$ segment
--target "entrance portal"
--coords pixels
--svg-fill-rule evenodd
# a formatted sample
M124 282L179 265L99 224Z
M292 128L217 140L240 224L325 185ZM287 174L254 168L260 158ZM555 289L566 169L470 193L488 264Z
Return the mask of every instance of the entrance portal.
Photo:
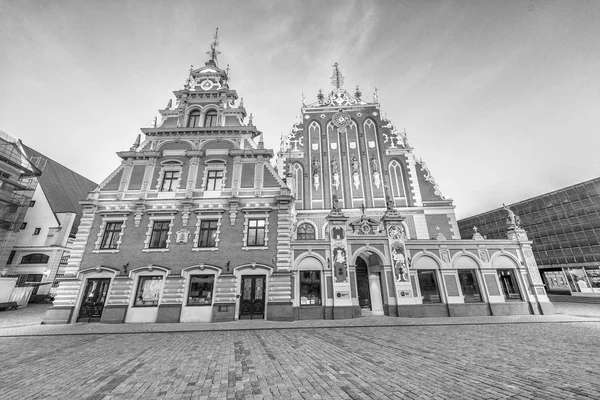
M100 279L88 279L86 287L83 296L82 302L77 320L77 322L99 322L101 318L108 291L110 284L110 278L104 278Z
M384 301L382 287L382 283L383 263L379 256L374 253L369 251L365 251L358 256L355 263L357 291L358 301L363 315L384 315L383 306Z
M264 319L265 299L265 287L266 275L247 275L242 277L242 281L240 305L240 312L239 319Z

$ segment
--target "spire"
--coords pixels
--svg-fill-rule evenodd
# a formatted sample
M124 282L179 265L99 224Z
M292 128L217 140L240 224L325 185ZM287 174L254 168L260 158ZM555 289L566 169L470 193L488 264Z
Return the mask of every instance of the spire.
M210 62L214 62L212 63L217 64L217 58L220 53L221 55L221 52L217 50L218 45L219 47L218 30L218 26L213 37L213 40L210 45L210 50L206 52L210 57L209 63Z
M134 143L130 149L130 150L134 150L138 147L139 147L141 139L141 134L138 134Z
M344 78L339 68L339 66L337 62L333 65L334 70L331 79L332 84L337 88L335 89L339 89L343 86L344 82Z
M261 134L260 137L258 145L259 150L260 149L264 149L264 145L263 134Z

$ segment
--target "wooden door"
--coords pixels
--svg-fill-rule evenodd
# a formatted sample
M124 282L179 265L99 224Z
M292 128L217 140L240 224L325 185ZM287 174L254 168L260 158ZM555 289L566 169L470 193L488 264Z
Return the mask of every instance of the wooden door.
M264 319L265 299L265 290L266 276L262 275L250 275L246 276L242 276L241 296L240 305L240 312L239 319Z
M101 279L88 279L78 317L77 322L100 322L110 283L110 278L103 278Z

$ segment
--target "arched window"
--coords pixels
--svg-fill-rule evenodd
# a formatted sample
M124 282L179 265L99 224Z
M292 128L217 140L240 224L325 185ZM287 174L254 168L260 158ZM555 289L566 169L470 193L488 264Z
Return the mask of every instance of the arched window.
M198 127L200 122L200 116L201 114L199 110L194 110L189 114L187 127Z
M295 163L293 168L294 170L295 188L295 192L296 200L302 200L303 198L303 176L302 167L299 163Z
M215 110L211 110L206 113L204 126L207 127L213 127L217 126L217 111Z
M33 254L29 254L23 257L22 256L21 264L47 264L49 260L49 256L44 254L39 253L35 253Z
M404 183L401 164L394 160L390 164L389 169L389 173L392 189L394 199L400 198L404 198L406 196L404 187Z
M297 231L297 239L300 240L314 240L316 239L314 226L309 223L303 223L298 226Z

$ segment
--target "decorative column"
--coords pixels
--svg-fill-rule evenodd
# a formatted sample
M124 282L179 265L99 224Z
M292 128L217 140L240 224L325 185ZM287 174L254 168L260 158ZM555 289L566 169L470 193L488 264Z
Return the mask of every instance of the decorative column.
M524 281L525 286L528 299L532 307L534 314L555 314L555 310L546 293L531 247L532 241L529 240L526 232L520 225L520 218L514 214L514 212L504 205L504 207L508 214L507 222L508 226L507 237L511 240L516 241L519 245L523 258L522 265L524 265L526 270L519 269L520 274Z
M338 207L338 198L334 193L332 201L332 209L330 213L326 218L328 222L330 231L330 240L331 258L333 281L333 319L342 319L355 317L357 313L360 315L360 310L354 310L359 307L352 304L351 287L348 260L348 250L346 230L346 224L348 219Z
M406 237L406 233L402 224L403 218L393 206L393 202L388 195L386 203L388 208L382 218L382 220L388 241L393 280L395 287L395 291L397 302L397 311L399 316L403 316L401 309L403 305L409 305L420 304L421 302L413 291L411 283L407 253L405 243Z

